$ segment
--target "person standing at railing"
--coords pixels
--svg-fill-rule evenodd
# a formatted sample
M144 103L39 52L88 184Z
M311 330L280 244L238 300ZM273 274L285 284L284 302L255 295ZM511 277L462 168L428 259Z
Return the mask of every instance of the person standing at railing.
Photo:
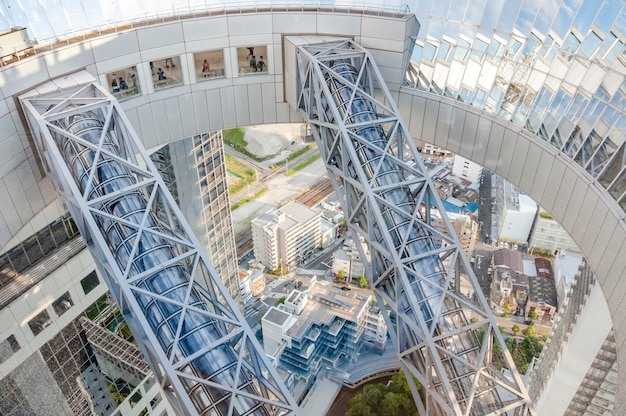
M158 79L159 81L166 80L166 77L164 72L162 68L159 67L157 73Z
M204 77L208 77L210 74L210 67L208 62L207 59L204 59L202 70Z

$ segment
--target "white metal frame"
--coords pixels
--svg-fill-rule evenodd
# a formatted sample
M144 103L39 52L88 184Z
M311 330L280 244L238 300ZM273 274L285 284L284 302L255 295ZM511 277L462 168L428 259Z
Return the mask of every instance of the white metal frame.
M298 46L297 57L298 108L311 128L341 202L351 231L363 237L369 244L371 259L368 274L380 306L387 306L396 317L386 316L388 327L421 415L519 415L531 413L529 397L479 285L447 216L443 214L444 228L433 226L431 208L445 212L431 179L370 53L352 41L335 41ZM460 291L461 278L471 285L475 294L471 299ZM508 378L494 367L494 353L498 354L503 367L510 371ZM425 388L424 401L419 395L413 377ZM350 64L355 70L348 73L344 64Z
M295 415L300 413L297 405L269 360L199 244L116 99L95 82L60 89L53 83L21 96L21 101L38 149L90 249L102 275L157 378L173 400L178 414L214 414ZM111 161L133 177L134 185L104 195L89 197L105 163ZM74 178L67 154L59 147L59 143L69 143L73 146L90 149L93 160L89 168L88 183L81 188ZM179 291L157 293L147 289L146 281L173 265L183 267L189 277ZM85 114L98 115L103 127L97 143L90 142L83 137L64 130L60 121ZM150 265L139 273L134 269L136 262L142 262L140 243L149 236L165 242L174 255L166 261ZM102 209L108 203L134 192L144 196L146 203L136 222L116 217L114 211ZM131 251L127 262L122 264L109 246L116 246L99 226L102 222L132 230ZM153 320L157 318L145 305L160 305L161 309L176 311L170 316L161 316L161 331L172 320L170 328L174 336L168 352L162 344ZM188 351L190 341L185 341L185 335L200 333L202 328L212 328L211 340L194 351ZM213 363L235 357L223 373L202 374L197 363ZM210 396L210 405L200 406L192 401L193 394ZM117 144L119 152L112 152L112 142ZM170 293L185 293L182 299Z

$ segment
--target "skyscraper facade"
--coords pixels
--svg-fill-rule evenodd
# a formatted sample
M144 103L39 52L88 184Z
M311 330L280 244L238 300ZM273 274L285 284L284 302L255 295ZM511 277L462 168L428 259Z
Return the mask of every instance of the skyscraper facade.
M102 284L83 283L95 267L69 224L67 241L58 227L66 227L66 212L29 138L16 97L52 78L62 78L83 69L107 86L110 74L124 68L136 68L132 96L123 102L126 114L149 148L156 148L178 139L238 125L293 121L297 119L283 98L290 88L282 78L289 61L283 59L279 34L319 33L349 36L371 49L382 65L389 88L398 94L398 104L414 137L451 150L506 177L538 202L560 222L580 247L603 290L595 292L613 319L601 341L615 344L618 369L626 367L623 349L626 332L623 310L626 242L626 184L624 95L626 12L622 1L566 0L561 2L515 1L420 1L404 6L387 2L371 15L334 12L331 7L317 5L305 12L240 13L239 5L211 3L211 7L239 13L214 16L208 11L172 0L166 3L118 4L65 1L52 11L40 3L6 2L0 8L3 27L26 26L34 48L3 54L0 75L0 257L3 303L0 322L2 404L35 400L26 410L41 406L44 395L30 396L28 382L16 390L20 376L13 372L33 357L50 362L41 350L106 292ZM239 75L236 49L252 45L266 46L267 73ZM222 56L226 64L223 78L198 82L191 57L206 50ZM176 58L177 67L187 65L175 84L161 79L155 89L149 63L171 56ZM416 16L422 26L416 37L406 36L406 15ZM617 386L615 414L623 413L626 387ZM138 29L127 23L146 15L159 17ZM64 386L57 369L39 366L51 374L43 378ZM592 360L606 348L601 345L588 355ZM60 316L54 303L71 306ZM51 410L67 409L69 399ZM90 358L73 361L91 363ZM74 374L62 380L75 380Z

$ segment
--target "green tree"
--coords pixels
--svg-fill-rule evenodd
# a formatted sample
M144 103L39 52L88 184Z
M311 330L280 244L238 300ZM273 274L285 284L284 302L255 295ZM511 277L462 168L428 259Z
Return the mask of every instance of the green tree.
M508 315L511 311L511 305L508 303L506 303L503 308L503 317L507 317Z
M339 269L338 275L338 279L341 280L345 280L345 277L346 273L342 268L340 271Z
M513 333L514 336L516 336L516 335L520 330L519 326L516 324L514 324L511 329Z
M532 310L529 314L530 319L533 321L537 319L538 317L538 315L536 311L534 310Z
M350 400L350 408L346 414L348 416L376 416L380 415L391 416L407 416L416 414L416 409L407 380L402 369L399 374L392 376L392 381L388 387L384 384L371 384L364 387L363 392L358 394ZM419 389L419 383L413 376L413 379Z
M361 287L365 287L369 286L369 282L368 281L364 276L360 276L357 280L357 284Z
M281 304L284 304L285 300L286 300L287 296L282 296L282 297L278 299L275 303L275 306L277 306Z
M536 329L533 323L532 325L528 325L527 328L522 331L522 334L526 337L536 337Z

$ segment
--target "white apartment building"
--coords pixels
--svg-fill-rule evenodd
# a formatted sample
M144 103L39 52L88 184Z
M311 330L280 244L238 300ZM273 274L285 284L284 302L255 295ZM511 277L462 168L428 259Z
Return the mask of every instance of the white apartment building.
M481 177L482 171L482 166L469 160L455 154L452 171L454 176L461 178L470 182L475 183L479 182Z
M515 243L527 243L538 208L537 204L529 197L521 192L513 185L507 181L503 181L498 184L497 196L498 202L496 206L499 211L496 215L498 219L498 233L499 239Z
M529 242L529 247L534 248L548 250L553 252L559 249L578 252L580 251L577 245L563 228L549 213L542 209L540 211L535 222Z
M284 262L289 266L295 266L302 263L311 256L315 249L321 245L321 214L298 202L294 201L280 208L273 208L253 220L251 225L252 230L254 250L256 259L271 270L278 268Z
M365 267L356 243L351 239L347 239L344 243L342 247L333 253L333 259L332 270L336 275L342 269L346 274L347 281L351 281L365 275ZM360 243L366 256L366 261L369 261L369 250L366 244L362 240Z

